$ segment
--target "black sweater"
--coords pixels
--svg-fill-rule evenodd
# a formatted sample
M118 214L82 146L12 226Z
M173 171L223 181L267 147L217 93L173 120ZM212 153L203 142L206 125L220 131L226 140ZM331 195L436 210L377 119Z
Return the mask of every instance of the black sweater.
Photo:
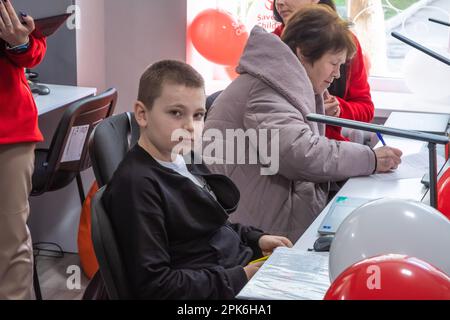
M227 222L230 215L237 207L239 199L239 191L230 179L221 175L211 174L204 165L187 165L191 174L203 176L219 200L214 199L209 192L197 186L189 179L170 169L163 167L137 144L127 155L104 192L103 201L106 210L110 216L124 261L129 282L134 295L139 299L232 299L248 281L243 268L250 261L262 255L257 243L263 232L257 229Z

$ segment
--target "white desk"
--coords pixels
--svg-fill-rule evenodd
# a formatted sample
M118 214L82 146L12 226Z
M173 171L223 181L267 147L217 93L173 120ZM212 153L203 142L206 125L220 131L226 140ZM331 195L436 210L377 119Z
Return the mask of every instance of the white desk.
M306 251L312 247L319 235L317 231L322 221L337 196L348 196L374 199L387 197L414 200L429 203L429 194L428 190L421 182L422 173L420 173L418 178L394 180L389 181L376 179L373 177L359 177L349 179L339 191L334 198L325 208L305 232L299 240L295 243L294 248L299 250ZM402 149L402 143L406 153L414 153L413 149L419 150L422 144L426 149L426 143L418 141L404 140L391 137L385 137L386 142L389 146L391 139L395 147ZM445 167L448 167L448 162Z
M375 181L369 177L360 177L350 179L339 191L336 196L347 196L376 199L388 197L421 201L428 190L420 183L421 179L406 179L395 181ZM306 231L299 240L295 243L294 247L298 249L305 250L312 248L315 241L319 235L317 231L323 219L327 213L331 205L335 199L333 199L325 208Z
M410 93L403 93L379 91L372 91L371 93L375 108L375 117L388 118L391 112L416 112L427 113L450 114L450 101L438 101L426 100Z
M45 85L51 90L50 94L45 96L33 95L37 105L38 111L39 116L49 112L67 105L71 103L86 97L96 94L97 90L96 88L80 87L73 86L51 85Z
M329 210L336 197L341 196L346 196L366 198L370 199L385 198L393 198L420 201L429 204L430 202L428 189L421 182L422 175L429 171L418 172L418 178L384 181L378 180L371 176L365 177L358 177L349 179L330 202L296 243L294 247L298 249L305 250L312 248L315 241L319 236L317 231L323 219ZM426 143L417 141L406 140L404 152L414 144L424 146L421 148L426 148ZM402 149L401 144L402 139L385 137L387 144L390 145L389 140L396 141L401 141L393 145ZM445 172L445 168L449 166L448 161L441 173ZM439 148L438 153L443 153L443 149ZM439 173L442 167L437 169Z

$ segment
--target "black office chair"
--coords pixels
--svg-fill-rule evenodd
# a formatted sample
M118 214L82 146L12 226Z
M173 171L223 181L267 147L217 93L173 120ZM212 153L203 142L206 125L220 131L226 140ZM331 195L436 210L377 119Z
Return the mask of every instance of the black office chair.
M54 135L49 149L37 149L35 152L35 169L32 181L33 185L31 196L38 196L44 193L61 189L67 186L76 178L81 203L83 204L85 199L84 191L80 173L85 170L91 167L91 163L88 151L88 139L91 133L100 122L113 114L117 99L117 90L112 88L99 95L85 98L70 105L64 113Z
M206 112L205 121L209 112L214 102L217 98L223 91L218 91L208 96L206 100Z
M89 300L116 299L126 299L130 298L129 291L125 282L123 282L124 277L123 269L119 255L119 250L116 244L112 244L113 248L106 245L110 242L103 243L101 239L114 239L114 232L110 225L109 220L101 205L100 200L93 200L91 205L92 209L91 216L92 221L91 226L94 249L100 269L90 282L85 292L83 299ZM137 143L140 133L139 127L135 119L134 114L129 112L110 117L101 122L90 136L89 145L89 151L94 173L98 184L100 188L106 185L111 179L115 171L129 150ZM96 194L95 199L100 199L103 189ZM115 275L121 275L121 279L116 279ZM108 253L108 248L112 248L113 252ZM102 237L102 232L105 233Z
M48 192L58 190L64 188L76 178L81 204L83 204L85 199L84 191L80 173L91 166L88 150L88 137L96 126L104 119L112 115L117 101L117 90L112 88L99 95L85 98L73 103L67 107L57 128L54 135L49 149L37 149L35 152L35 167L32 179L32 187L31 196L38 196ZM34 268L34 286L36 299L41 300L42 297L37 272L35 259Z
M96 127L89 141L89 151L94 173L99 187L106 185L109 182L118 166L125 156L128 151L137 143L140 133L139 127L136 121L133 113L128 112L111 117L105 120Z
M92 236L93 244L96 256L99 263L99 271L109 299L112 300L127 300L132 298L131 292L127 280L124 264L120 253L120 249L117 243L115 233L109 217L103 206L101 201L105 187L102 187L92 199L91 208Z

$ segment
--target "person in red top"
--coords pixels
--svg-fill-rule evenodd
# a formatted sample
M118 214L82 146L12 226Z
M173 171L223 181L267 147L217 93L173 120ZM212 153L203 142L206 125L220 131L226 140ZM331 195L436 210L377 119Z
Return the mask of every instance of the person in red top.
M325 111L326 115L366 122L372 122L374 115L374 105L371 98L369 82L361 46L356 36L354 36L357 52L352 60L341 68L341 77L335 80L324 96ZM283 23L272 32L280 37L284 29L285 24L291 15L296 11L304 6L317 3L327 5L336 10L336 6L332 0L274 0L273 9L275 21ZM331 139L346 141L350 140L343 136L341 132L342 128L334 126L326 126L326 136Z
M22 12L19 18L9 0L0 0L0 154L0 299L31 299L33 290L33 255L31 237L26 224L29 214L28 196L31 190L31 182L34 166L34 152L35 144L43 140L42 135L38 128L37 119L37 109L30 89L24 74L24 68L31 68L35 66L43 59L46 49L46 39L38 39L31 34L35 28L33 19Z

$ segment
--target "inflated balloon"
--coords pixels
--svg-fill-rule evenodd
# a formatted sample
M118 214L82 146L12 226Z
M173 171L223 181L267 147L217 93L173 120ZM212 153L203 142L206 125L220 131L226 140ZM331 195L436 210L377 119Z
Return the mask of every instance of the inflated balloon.
M450 278L445 274L433 266L426 262L417 258L400 255L382 255L359 262L345 270L332 284L325 296L324 300L435 300L450 300Z
M188 30L189 35L196 50L205 58L210 61L215 63L229 66L233 66L237 65L242 54L248 38L248 34L244 25L237 20L229 13L218 9L207 9L198 14L192 22Z
M337 231L331 246L329 265L331 283L346 269L357 262L372 257L385 254L400 254L417 257L433 265L450 276L450 254L443 254L443 252L450 252L450 221L437 210L420 202L396 199L380 199L366 204L354 210L341 224Z
M233 80L237 78L239 75L236 71L236 66L229 66L225 68L225 70L229 78L229 79Z
M441 177L438 182L437 190L438 194L438 210L443 214L449 219L450 219L450 169L447 169L447 170Z
M448 85L450 82L450 66L447 65L417 50L411 50L404 59L403 71L406 85L412 92L424 98L434 100L447 100L450 96L450 92L448 89ZM440 54L448 57L449 55L446 48L434 48L432 49Z

